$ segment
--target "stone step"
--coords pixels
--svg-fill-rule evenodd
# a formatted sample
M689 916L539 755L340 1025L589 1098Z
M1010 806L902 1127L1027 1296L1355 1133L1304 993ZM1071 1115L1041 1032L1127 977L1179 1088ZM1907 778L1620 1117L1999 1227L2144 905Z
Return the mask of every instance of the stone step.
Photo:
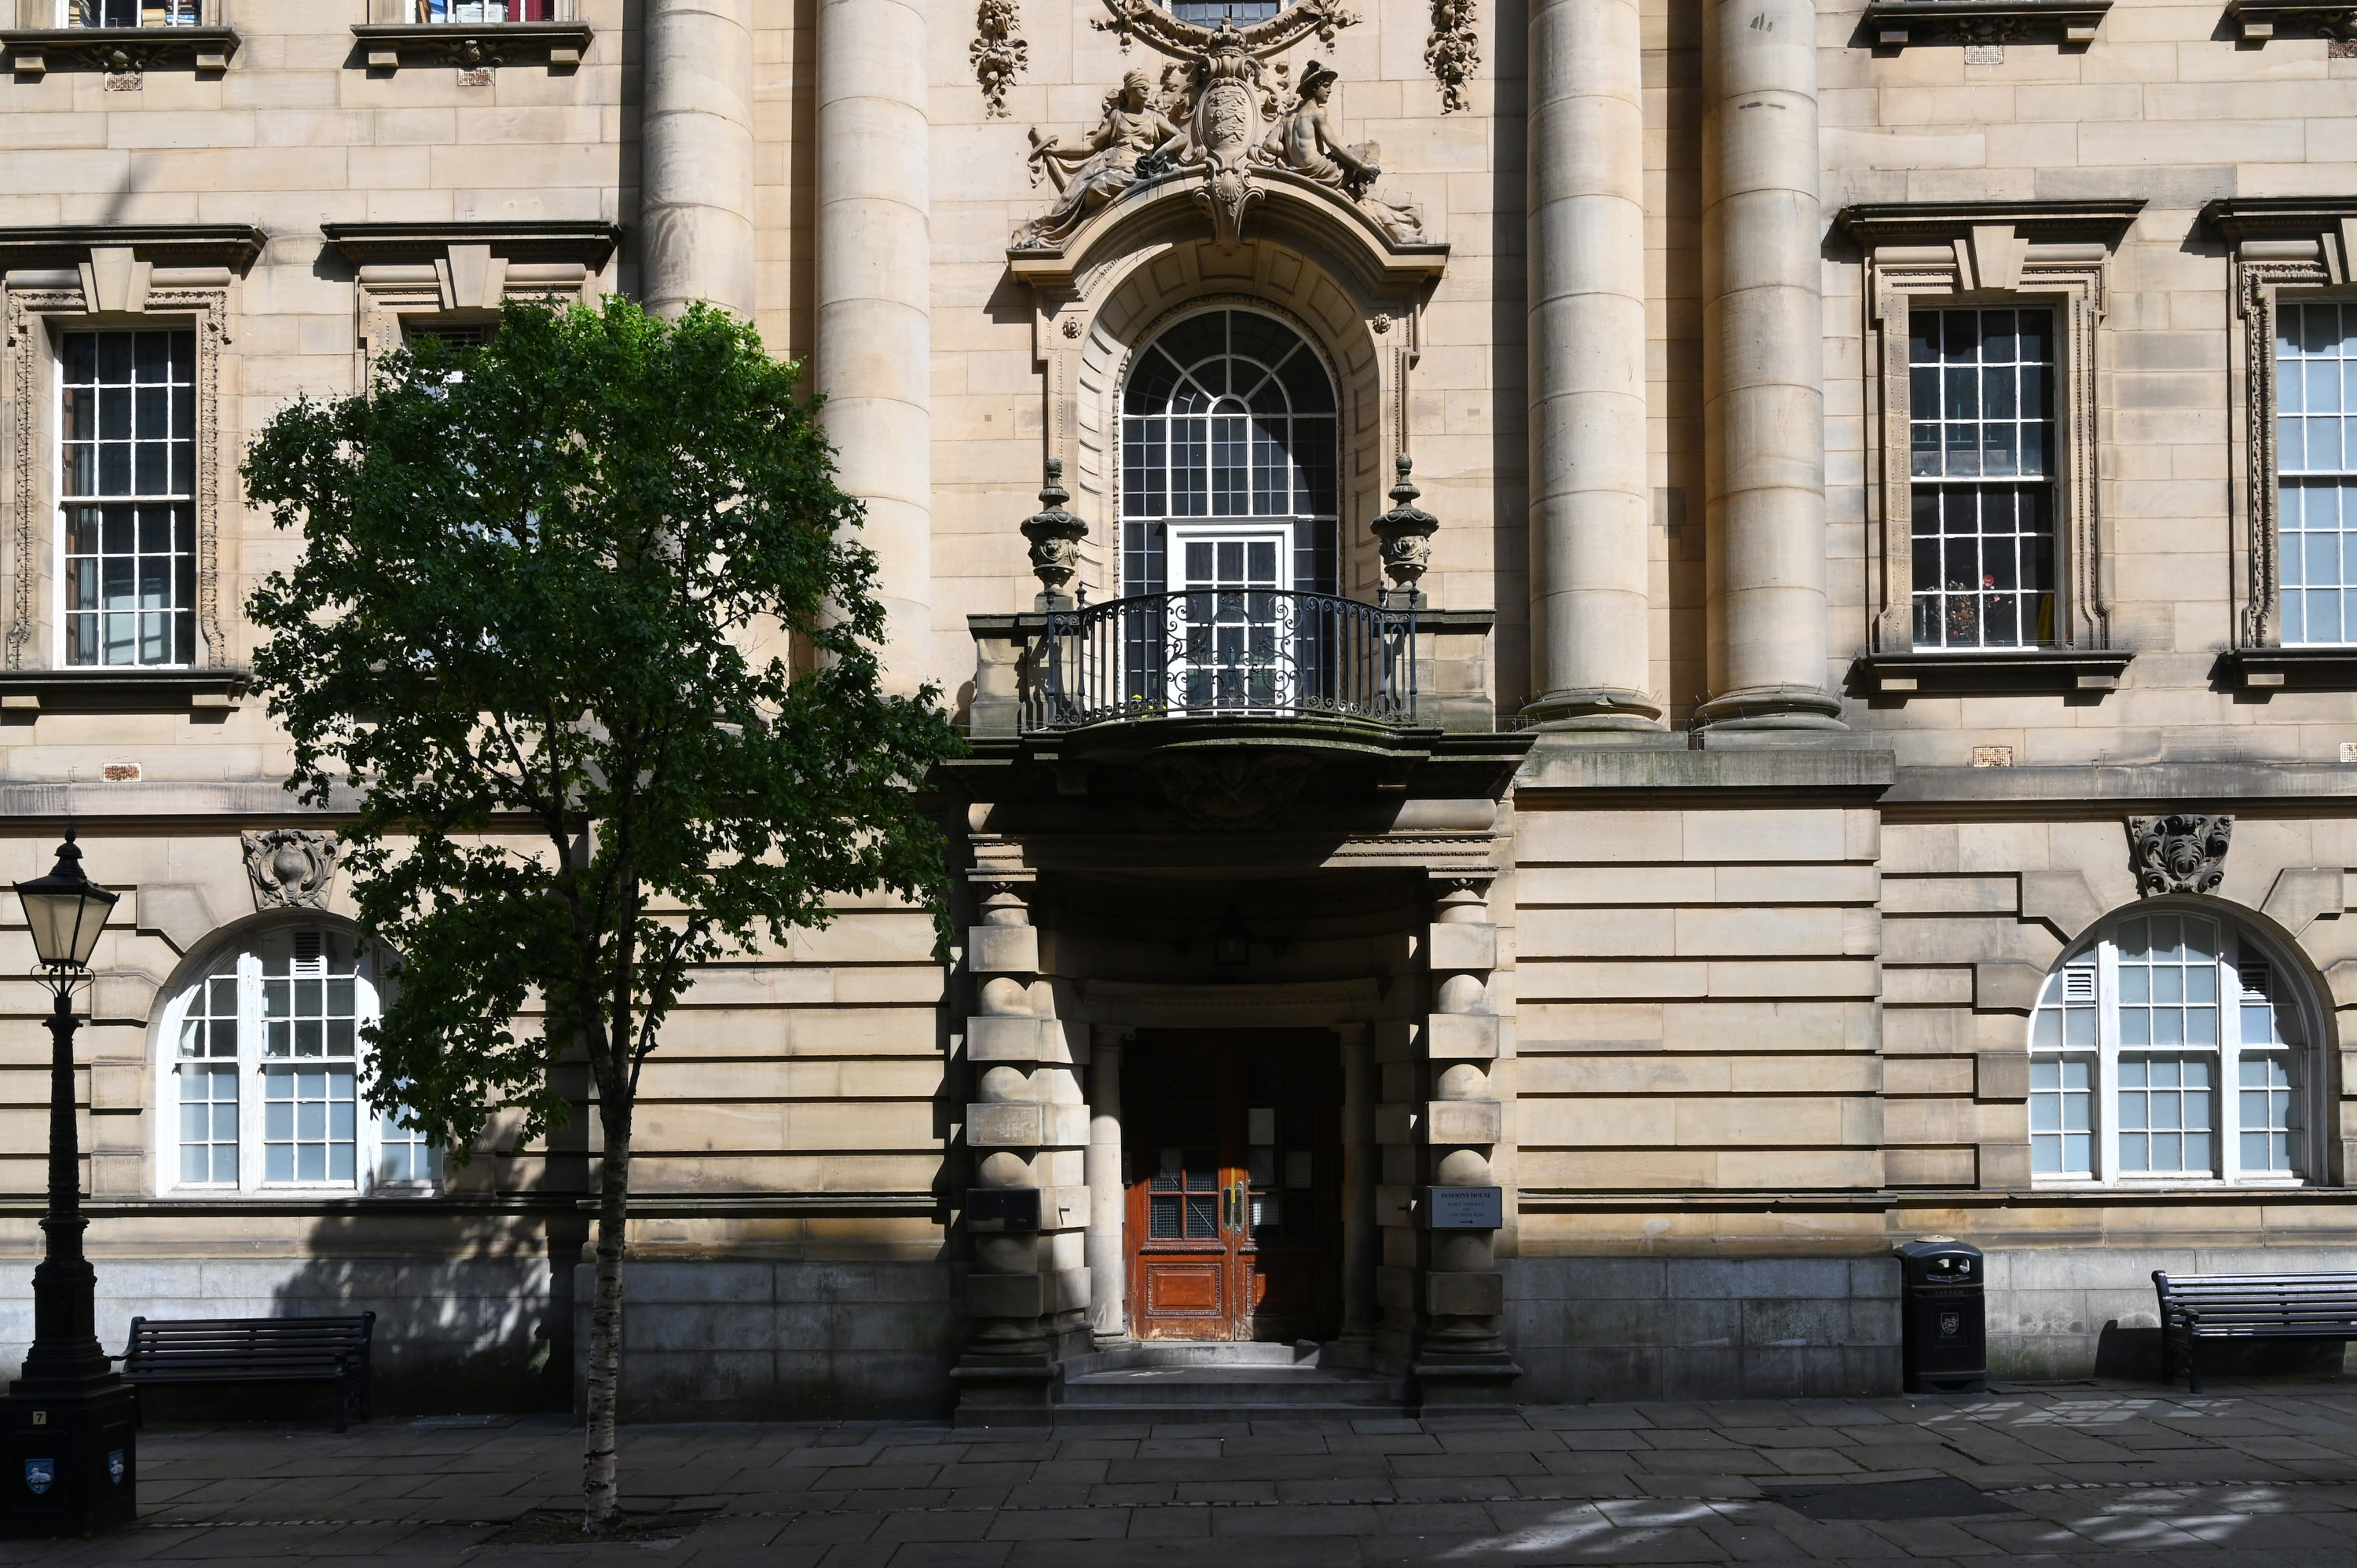
M1286 1365L1261 1360L1228 1365L1148 1365L1123 1367L1065 1377L1057 1419L1075 1419L1081 1412L1103 1412L1109 1417L1165 1420L1232 1420L1251 1415L1366 1415L1396 1412L1405 1405L1409 1392L1404 1381L1365 1372L1322 1369L1311 1363Z

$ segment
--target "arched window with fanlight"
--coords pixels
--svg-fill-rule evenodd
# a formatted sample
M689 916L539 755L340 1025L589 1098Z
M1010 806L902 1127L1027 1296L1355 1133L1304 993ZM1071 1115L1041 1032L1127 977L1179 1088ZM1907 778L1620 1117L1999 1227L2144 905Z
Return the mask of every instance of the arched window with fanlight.
M2265 940L2240 922L2195 908L2162 905L2110 920L2049 975L2031 1022L2029 1124L2032 1177L2042 1183L2114 1185L2201 1183L2285 1184L2314 1179L2321 1165L2321 1076L2317 1013L2293 971Z
M1202 587L1338 592L1338 426L1335 385L1321 358L1298 332L1273 317L1243 309L1211 309L1178 320L1135 357L1128 373L1122 422L1122 583L1125 595L1155 594Z
M157 1188L167 1194L393 1190L430 1191L438 1173L439 1158L422 1135L370 1109L365 1094L366 1028L378 1016L379 1000L374 966L348 929L325 924L272 927L219 951L166 1004L157 1054Z

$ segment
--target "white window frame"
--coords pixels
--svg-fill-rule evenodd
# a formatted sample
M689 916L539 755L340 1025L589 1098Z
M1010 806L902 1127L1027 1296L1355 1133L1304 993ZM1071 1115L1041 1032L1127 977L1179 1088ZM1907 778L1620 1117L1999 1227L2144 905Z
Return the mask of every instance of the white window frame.
M58 0L56 26L61 29L81 30L75 20L75 14L81 0ZM204 26L213 18L212 5L205 0L197 0L195 18L188 22L173 22L156 25L157 28L178 27ZM141 0L142 9L147 4L162 4L165 0ZM94 0L102 15L104 0ZM142 22L134 25L145 28L149 25Z
M2048 981L2094 956L2097 974L2095 1076L2092 1102L2093 1171L2091 1175L2031 1175L2034 1187L2144 1190L2191 1187L2292 1187L2315 1184L2324 1158L2324 1058L2316 1010L2285 958L2231 916L2213 908L2155 902L2112 917L2052 967ZM2119 1156L2119 929L2129 921L2157 917L2204 919L2218 930L2218 1023L2212 1126L2214 1162L2209 1174L2181 1172L2123 1175ZM2267 965L2274 978L2272 1006L2297 1018L2303 1042L2295 1048L2298 1062L2298 1103L2300 1114L2291 1172L2246 1174L2242 1167L2240 1107L2242 971L2246 949L2250 960ZM2037 1025L2045 1006L2045 982L2032 1011L2028 1034L2031 1064L2088 1054L2037 1046Z
M191 1198L231 1196L300 1197L377 1193L426 1196L439 1190L444 1164L437 1150L433 1158L434 1175L425 1181L382 1182L376 1177L382 1147L380 1117L369 1106L366 1090L372 1060L364 1038L355 1042L354 1176L352 1180L273 1182L265 1179L267 1096L264 1087L268 1069L296 1064L264 1055L262 943L267 936L297 929L336 929L316 920L246 932L237 943L192 972L161 1014L154 1048L155 1134L151 1146L156 1196ZM179 1033L192 1004L227 963L233 966L239 993L236 1057L209 1058L212 1064L233 1065L238 1089L238 1179L235 1184L181 1182ZM372 964L362 958L357 972L356 1030L380 1015L382 1000Z

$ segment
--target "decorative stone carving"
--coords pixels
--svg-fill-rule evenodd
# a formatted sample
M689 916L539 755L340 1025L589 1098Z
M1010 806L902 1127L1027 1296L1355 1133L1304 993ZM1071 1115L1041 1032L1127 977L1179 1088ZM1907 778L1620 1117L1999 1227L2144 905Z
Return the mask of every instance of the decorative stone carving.
M1250 38L1223 22L1186 66L1166 68L1158 86L1142 71L1130 71L1119 88L1106 96L1100 125L1076 145L1031 129L1033 183L1045 177L1061 198L1049 212L1017 228L1009 243L1013 251L1060 251L1094 213L1138 185L1168 178L1198 178L1197 197L1223 247L1239 243L1247 216L1266 197L1255 171L1280 168L1332 191L1367 214L1394 242L1423 243L1422 215L1411 205L1383 200L1372 192L1380 170L1374 144L1344 145L1329 124L1325 108L1337 75L1313 59L1297 94L1282 97L1284 67L1274 67L1267 81Z
M2221 884L2233 822L2232 815L2209 816L2182 813L2157 817L2127 819L2140 896L2147 897L2168 894L2209 894Z
M1382 564L1393 585L1385 594L1386 604L1402 601L1412 606L1422 602L1418 583L1428 568L1432 537L1440 523L1436 516L1414 505L1421 491L1412 481L1412 457L1403 453L1394 457L1398 480L1389 492L1394 507L1372 520L1370 530L1379 537Z
M1159 0L1104 0L1112 17L1093 19L1092 27L1114 34L1125 54L1134 38L1142 38L1159 51L1189 60L1206 48L1214 30L1177 18ZM1261 59L1282 51L1313 34L1330 48L1340 29L1357 24L1358 16L1332 0L1297 0L1280 9L1275 16L1243 28L1240 33L1252 55Z
M258 908L325 908L327 889L336 871L339 849L332 834L297 829L275 829L242 834L247 867Z
M1032 568L1043 585L1035 604L1043 611L1073 608L1074 597L1068 587L1078 567L1080 542L1088 536L1089 524L1064 508L1071 496L1061 482L1062 459L1052 457L1046 459L1044 483L1038 496L1043 508L1018 525L1028 542Z
M976 12L976 37L970 45L970 57L985 102L987 117L1005 118L1008 113L1005 99L1017 74L1028 67L1028 42L1015 33L1021 22L1017 0L979 0Z
M1476 0L1432 0L1433 27L1426 48L1425 61L1441 87L1444 114L1469 109L1469 100L1465 85L1479 66L1480 58L1476 29Z
M1148 766L1169 801L1197 826L1233 831L1250 830L1270 822L1290 806L1318 768L1314 758L1290 752L1250 752L1239 750L1177 751L1162 753Z

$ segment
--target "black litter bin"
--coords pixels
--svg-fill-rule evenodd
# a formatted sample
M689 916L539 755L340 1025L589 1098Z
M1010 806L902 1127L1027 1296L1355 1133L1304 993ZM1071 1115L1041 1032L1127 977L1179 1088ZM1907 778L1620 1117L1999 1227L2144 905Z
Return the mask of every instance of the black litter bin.
M1986 1392L1986 1354L1983 1255L1977 1248L1951 1239L1931 1238L1901 1245L1894 1250L1902 1266L1902 1372L1904 1391L1910 1393Z

